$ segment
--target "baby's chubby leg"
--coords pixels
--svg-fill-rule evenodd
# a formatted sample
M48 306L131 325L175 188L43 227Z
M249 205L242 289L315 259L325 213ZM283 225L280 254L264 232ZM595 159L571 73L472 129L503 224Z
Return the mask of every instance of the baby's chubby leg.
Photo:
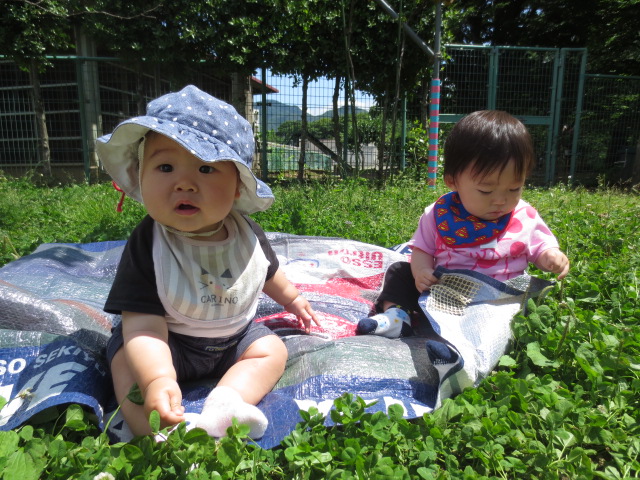
M134 435L148 435L152 433L147 414L144 406L133 403L127 397L132 387L136 382L129 365L123 348L120 348L114 356L111 363L111 367L114 389L116 398L121 407L122 414L129 428ZM184 409L181 405L180 399L181 395L179 388L176 383L174 389L176 392L175 404L168 405L171 403L168 396L166 398L166 404L163 409L157 402L152 402L150 409L163 410L161 420L161 428L179 423L184 420Z
M226 435L227 428L232 425L232 420L235 416L239 424L247 424L251 428L249 436L255 439L262 437L268 425L268 421L262 412L255 406L274 386L283 374L288 355L286 347L280 338L275 335L267 335L253 342L240 358L225 374L207 398L199 419L196 426L204 429L210 435L214 437L221 437Z

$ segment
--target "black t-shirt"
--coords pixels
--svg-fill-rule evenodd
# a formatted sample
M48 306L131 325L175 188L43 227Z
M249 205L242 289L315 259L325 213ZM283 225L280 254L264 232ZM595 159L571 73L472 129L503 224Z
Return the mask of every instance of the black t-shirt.
M154 220L148 214L133 231L127 243L124 248L112 287L105 304L104 309L107 313L119 314L126 311L164 316L166 312L159 297L156 282L156 278L152 253ZM266 280L272 278L279 266L278 259L261 227L250 218L245 215L241 216L247 221L255 234L266 257L270 264L267 271Z

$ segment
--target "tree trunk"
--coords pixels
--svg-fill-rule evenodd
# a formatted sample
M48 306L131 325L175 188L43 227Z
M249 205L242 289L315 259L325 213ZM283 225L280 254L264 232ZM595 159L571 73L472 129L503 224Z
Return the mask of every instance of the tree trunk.
M86 181L92 181L92 176L97 178L99 170L99 163L95 148L96 140L103 130L100 103L100 92L98 82L98 65L96 61L90 60L79 60L76 64L78 79L78 93L82 135L82 156ZM97 57L96 44L93 37L87 34L81 26L75 26L76 54L81 57Z
M632 185L640 185L640 140L639 140L636 147L636 151L635 158L632 171Z
M389 97L388 93L385 93L382 104L381 121L381 129L378 147L378 170L377 175L379 180L382 180L384 177L384 163L386 136L387 119L388 111L388 97Z
M38 138L39 165L42 166L44 175L51 177L52 173L48 131L46 123L46 116L41 91L38 66L35 61L32 60L29 71L30 82L32 87L32 98L35 117L35 121Z
M137 67L137 73L136 77L137 81L136 87L137 107L137 116L145 115L146 111L146 102L144 94L143 67L142 62L138 60Z
M351 136L353 139L353 154L356 159L360 156L361 149L358 126L356 109L355 102L355 90L353 82L349 82L348 91L348 97L350 106L351 116L351 125L352 127L351 132ZM357 160L356 161L356 175L358 175L360 170ZM345 111L345 115L347 114Z
M420 124L428 133L429 122L430 90L430 82L426 82L422 87L422 93L420 97Z
M335 150L339 160L336 160L340 166L341 162L342 164L341 157L343 150L343 145L341 135L342 126L340 121L338 101L340 91L341 77L337 76L335 80L332 102L333 109L332 110L332 125L333 135L336 147ZM346 97L343 114L345 119L346 119L347 112ZM348 159L344 159L345 163Z

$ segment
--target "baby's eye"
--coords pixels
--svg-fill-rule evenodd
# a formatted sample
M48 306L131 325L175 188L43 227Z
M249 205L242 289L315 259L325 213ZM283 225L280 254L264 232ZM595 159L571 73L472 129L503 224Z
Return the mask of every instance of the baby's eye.
M478 190L478 192L484 195L488 195L492 193L493 192L489 191Z
M168 173L173 171L173 169L172 165L168 164L162 164L158 166L158 168L161 172Z
M522 187L518 187L516 188L510 189L511 192L516 193L521 191L522 189Z
M215 170L216 169L212 166L208 165L203 165L199 167L199 172L204 174L213 173Z

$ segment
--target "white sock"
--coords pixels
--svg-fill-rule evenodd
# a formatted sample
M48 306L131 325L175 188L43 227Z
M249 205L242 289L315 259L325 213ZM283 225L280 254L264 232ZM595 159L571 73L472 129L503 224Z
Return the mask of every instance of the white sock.
M268 425L268 421L264 414L255 406L245 402L237 391L230 387L224 386L220 386L213 389L207 397L196 426L205 430L210 436L219 438L227 435L227 428L232 425L232 419L236 418L239 424L247 424L250 428L249 437L253 439L261 438L264 434Z
M407 312L400 308L392 307L383 312L359 321L357 328L357 334L370 334L383 336L389 338L398 338L411 330L411 320Z

